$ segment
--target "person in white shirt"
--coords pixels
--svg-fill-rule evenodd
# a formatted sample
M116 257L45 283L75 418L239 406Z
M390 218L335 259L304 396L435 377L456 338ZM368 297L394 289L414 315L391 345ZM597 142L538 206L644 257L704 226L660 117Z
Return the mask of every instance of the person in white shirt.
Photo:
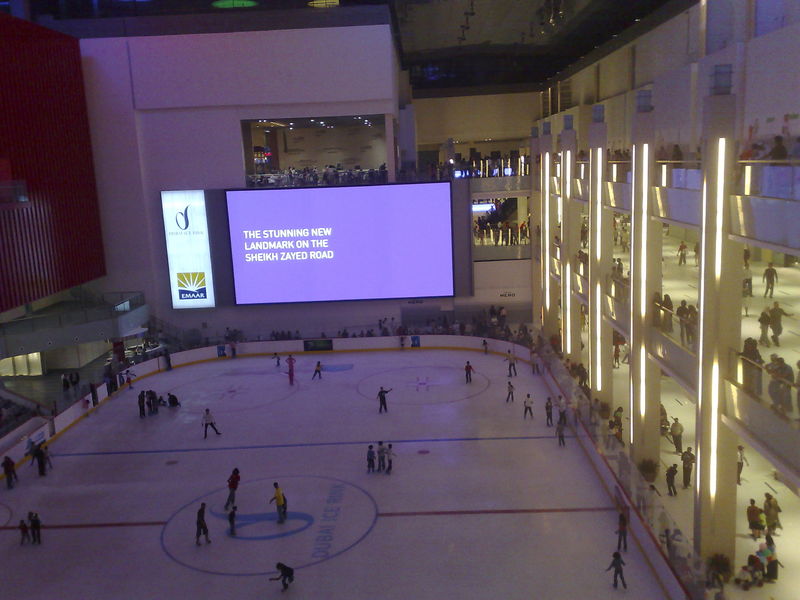
M507 393L506 402L513 402L514 400L514 389L515 389L511 381L507 381Z
M744 453L744 447L740 444L737 448L737 484L741 486L741 475L743 468L744 464L747 464L749 467L749 462L746 457Z
M528 392L524 401L524 410L523 419L527 418L528 414L533 420L533 414L532 410L533 404L533 400Z
M390 475L392 471L393 465L393 458L397 455L393 451L393 447L391 443L389 443L385 451L385 456L387 465L386 467L385 474Z
M208 408L206 408L202 418L202 422L204 430L204 439L208 438L207 437L207 433L209 426L213 429L217 435L221 435L221 433L216 427L215 420L212 414Z

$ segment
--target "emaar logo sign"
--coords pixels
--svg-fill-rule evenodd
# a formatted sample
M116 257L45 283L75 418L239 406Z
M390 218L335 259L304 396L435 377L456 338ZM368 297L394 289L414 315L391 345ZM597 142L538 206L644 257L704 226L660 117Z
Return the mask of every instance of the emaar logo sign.
M187 230L189 226L189 219L188 215L189 211L189 204L182 211L178 211L175 218L177 226L181 230Z
M207 308L215 306L213 271L211 262L208 226L204 190L190 190L188 191L165 191L161 193L162 201L162 212L169 270L170 286L173 308Z

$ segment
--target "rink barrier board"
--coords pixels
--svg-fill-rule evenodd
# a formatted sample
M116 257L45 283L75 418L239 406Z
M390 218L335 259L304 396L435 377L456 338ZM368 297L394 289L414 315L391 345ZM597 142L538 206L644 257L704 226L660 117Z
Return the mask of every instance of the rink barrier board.
M619 498L623 499L628 515L635 515L636 519L628 519L629 529L635 542L663 591L670 600L691 600L691 595L675 572L650 526L646 522L622 485L604 455L597 450L589 433L572 408L574 436L583 450L612 502L619 506ZM545 380L550 390L558 390L566 398L571 398L552 375L548 366L544 365ZM651 558L652 554L662 559L656 564ZM614 484L610 486L606 479L610 477ZM581 431L578 431L574 425L576 421Z

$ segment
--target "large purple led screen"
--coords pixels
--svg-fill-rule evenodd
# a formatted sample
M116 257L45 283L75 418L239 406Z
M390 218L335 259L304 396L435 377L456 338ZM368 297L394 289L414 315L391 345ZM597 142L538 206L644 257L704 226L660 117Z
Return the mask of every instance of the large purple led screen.
M278 303L453 296L453 270L450 183L446 183L292 189L228 191L227 199L236 304Z

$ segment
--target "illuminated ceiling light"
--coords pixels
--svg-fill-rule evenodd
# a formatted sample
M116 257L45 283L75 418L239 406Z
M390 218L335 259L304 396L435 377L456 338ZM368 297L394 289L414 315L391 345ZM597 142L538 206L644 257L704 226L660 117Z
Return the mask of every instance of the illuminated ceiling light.
M308 7L317 8L330 8L339 6L340 4L339 0L312 0L307 3Z
M215 0L211 5L212 7L217 8L223 9L236 8L248 8L258 6L258 2L254 0Z

